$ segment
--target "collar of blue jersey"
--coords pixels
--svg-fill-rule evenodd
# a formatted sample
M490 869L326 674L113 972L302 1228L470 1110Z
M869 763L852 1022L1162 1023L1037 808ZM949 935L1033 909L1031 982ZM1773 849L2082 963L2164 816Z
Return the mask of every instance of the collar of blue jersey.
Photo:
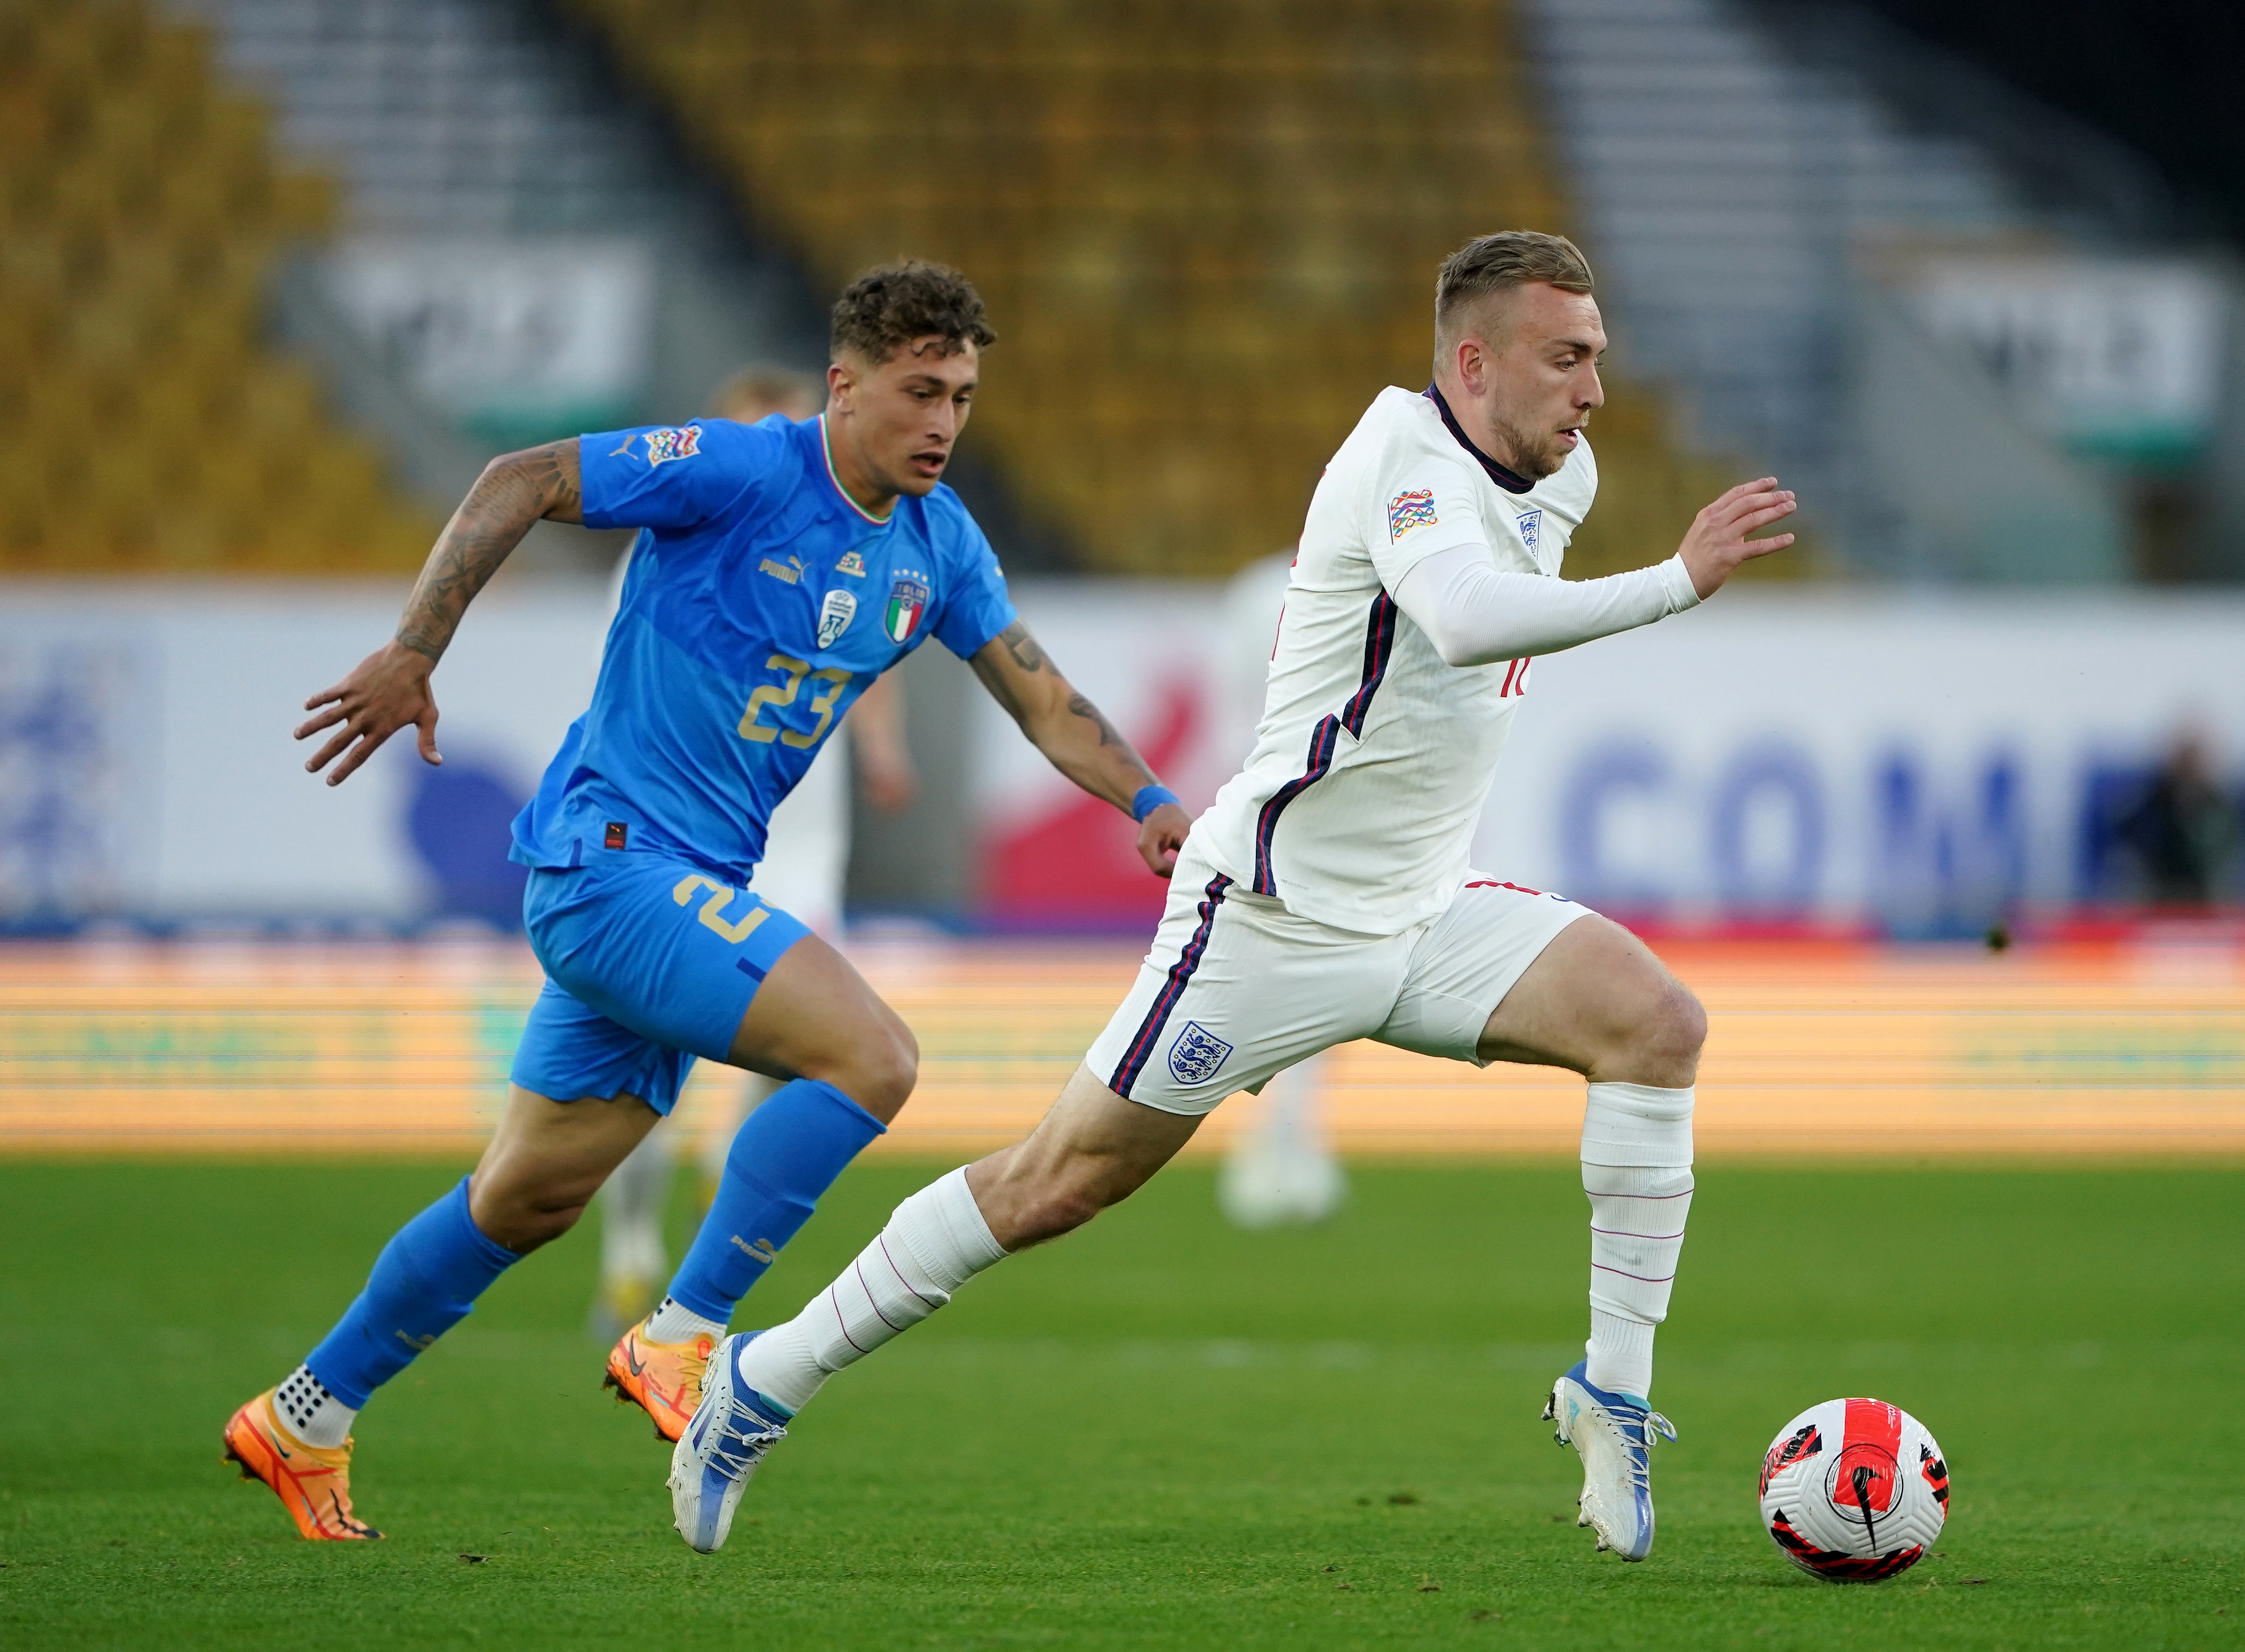
M817 417L817 436L825 473L831 487L843 504L859 519L870 525L886 527L894 518L898 500L892 499L889 515L878 517L868 511L851 497L841 482L833 464L826 416L823 411Z
M1473 456L1498 486L1512 494L1523 494L1530 491L1533 484L1521 477L1486 453L1466 436L1436 385L1430 383L1423 394L1433 402L1443 423L1454 438Z

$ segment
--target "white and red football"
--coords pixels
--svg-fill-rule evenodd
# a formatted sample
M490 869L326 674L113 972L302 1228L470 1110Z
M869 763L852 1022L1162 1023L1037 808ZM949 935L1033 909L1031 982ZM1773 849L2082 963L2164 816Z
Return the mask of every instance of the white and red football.
M1786 1425L1765 1455L1760 1478L1760 1507L1765 1526L1780 1549L1799 1567L1831 1581L1874 1581L1896 1575L1918 1561L1942 1533L1948 1507L1950 1475L1940 1447L1923 1425L1896 1406L1873 1398L1842 1398L1814 1405Z

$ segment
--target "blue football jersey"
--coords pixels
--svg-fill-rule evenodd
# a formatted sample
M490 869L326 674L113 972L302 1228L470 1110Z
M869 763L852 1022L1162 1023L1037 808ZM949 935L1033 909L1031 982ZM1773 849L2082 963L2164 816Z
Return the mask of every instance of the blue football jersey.
M777 415L751 426L718 419L580 437L584 524L640 529L589 710L573 725L531 802L515 820L512 859L534 868L570 867L600 847L673 852L744 885L763 851L767 822L868 683L933 635L963 659L982 647L1016 619L989 542L949 488L898 499L885 521L870 517L846 495L833 474L822 417L794 424Z

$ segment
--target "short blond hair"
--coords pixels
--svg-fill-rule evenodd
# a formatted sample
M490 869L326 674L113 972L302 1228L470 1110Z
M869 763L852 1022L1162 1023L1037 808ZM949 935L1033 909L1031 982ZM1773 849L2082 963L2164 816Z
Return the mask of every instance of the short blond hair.
M1581 250L1567 237L1517 228L1479 236L1446 258L1438 274L1435 314L1438 359L1455 342L1457 324L1466 312L1486 297L1530 284L1545 284L1567 294L1589 295L1593 289L1592 273Z
M711 396L713 416L751 423L778 411L796 419L811 416L824 408L826 385L819 376L778 365L759 363L744 367L729 376Z

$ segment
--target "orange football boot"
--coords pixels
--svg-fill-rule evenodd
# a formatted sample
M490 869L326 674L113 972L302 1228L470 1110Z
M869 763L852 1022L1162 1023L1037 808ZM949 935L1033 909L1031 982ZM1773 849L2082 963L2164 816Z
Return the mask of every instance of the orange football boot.
M224 1430L225 1459L238 1464L243 1479L262 1481L281 1499L304 1539L316 1540L352 1540L378 1539L383 1534L356 1518L349 1497L349 1470L353 1442L348 1439L340 1448L317 1448L298 1442L279 1421L273 1405L275 1390L268 1390L241 1406Z
M704 1375L716 1340L708 1334L699 1334L683 1344L657 1342L648 1336L648 1320L626 1331L608 1357L603 1386L617 1391L619 1402L634 1402L648 1412L659 1438L674 1443L686 1428L700 1402Z

